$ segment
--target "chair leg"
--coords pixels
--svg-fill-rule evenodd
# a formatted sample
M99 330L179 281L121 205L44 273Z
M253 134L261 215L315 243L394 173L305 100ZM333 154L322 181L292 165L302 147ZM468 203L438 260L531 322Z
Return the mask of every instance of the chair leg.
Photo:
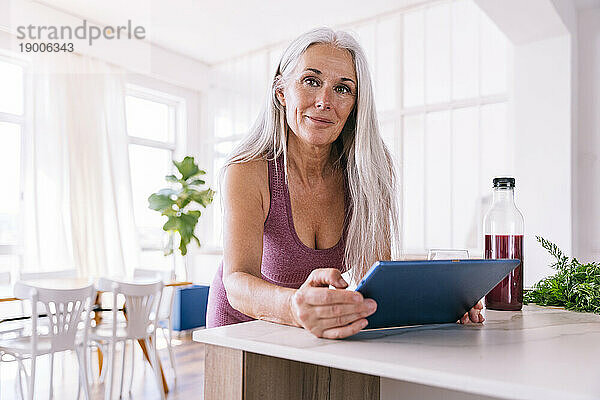
M29 378L29 389L28 396L29 400L33 400L34 396L35 379L36 375L36 361L37 357L36 356L32 356L31 361L31 370Z
M52 400L53 396L53 382L54 362L54 354L52 351L49 356L50 367L49 382L49 399Z
M78 387L76 396L76 400L78 400L80 399L81 391L81 387L83 384L81 376L82 376L81 371L79 371L78 378ZM78 367L81 368L80 364L78 361ZM79 360L79 358L77 359Z
M174 381L176 385L177 379L177 375L175 359L173 352L172 343L172 322L170 317L168 320L168 326L167 330L168 334L167 345L170 360L174 375Z
M75 350L78 362L79 372L79 382L77 396L77 400L79 400L81 388L83 385L84 399L89 400L90 396L89 391L89 383L87 375L87 362L86 358L87 348L84 346L83 348Z
M124 378L125 360L126 346L127 340L125 340L124 339L122 348L121 367L121 375L119 393L119 398L122 399L123 397L123 390Z
M108 372L107 380L105 383L105 400L110 400L112 396L113 385L114 377L114 372L115 356L116 344L113 340L110 344L110 349L108 352L108 359L109 357L107 368L107 374Z
M98 351L100 351L104 354L103 359L102 367L99 372L99 379L100 383L104 383L106 379L109 357L108 356L108 346L101 346L99 343L98 347Z
M92 346L87 345L86 349L84 352L84 358L86 363L88 382L88 386L92 385L94 381L94 373L92 367Z
M24 367L22 361L19 359L17 359L18 364L17 375L17 382L21 400L25 400L24 394L23 391L22 381L21 374L24 373Z
M155 376L158 390L161 397L161 400L165 400L165 394L163 388L161 376L159 367L158 362L158 356L156 346L156 334L151 338L155 340L145 340L147 346L148 352L149 357L151 361L151 365Z
M136 341L132 339L131 344L131 370L129 386L129 392L130 399L132 396L132 390L134 373L135 353L135 345Z

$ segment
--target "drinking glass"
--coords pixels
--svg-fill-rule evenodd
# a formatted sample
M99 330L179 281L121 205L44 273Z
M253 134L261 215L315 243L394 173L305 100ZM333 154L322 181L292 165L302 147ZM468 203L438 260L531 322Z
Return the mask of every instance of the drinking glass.
M452 260L469 259L469 255L468 250L462 249L430 249L428 252L428 260Z

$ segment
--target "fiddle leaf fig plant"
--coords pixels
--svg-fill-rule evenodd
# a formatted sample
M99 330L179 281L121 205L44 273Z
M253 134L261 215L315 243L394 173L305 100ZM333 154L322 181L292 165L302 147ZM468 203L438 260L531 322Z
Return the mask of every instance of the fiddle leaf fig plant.
M179 234L179 250L184 257L187 253L187 247L193 239L200 247L200 242L194 231L201 214L198 206L206 207L213 202L214 191L209 188L201 190L205 182L200 176L205 175L206 171L199 169L194 157L186 156L181 162L173 161L179 174L165 176L165 180L173 185L172 187L164 188L149 196L148 200L149 208L159 212L168 219L161 229L169 233L169 242L165 250L165 255L173 254L173 238L175 234Z

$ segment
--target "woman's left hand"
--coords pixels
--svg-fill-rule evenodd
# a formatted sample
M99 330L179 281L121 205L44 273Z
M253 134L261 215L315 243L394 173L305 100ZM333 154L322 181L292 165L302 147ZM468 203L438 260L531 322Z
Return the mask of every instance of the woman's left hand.
M479 301L470 311L464 314L464 316L456 323L464 324L468 323L470 321L476 323L482 323L485 319L481 313L483 309L483 305L481 301Z

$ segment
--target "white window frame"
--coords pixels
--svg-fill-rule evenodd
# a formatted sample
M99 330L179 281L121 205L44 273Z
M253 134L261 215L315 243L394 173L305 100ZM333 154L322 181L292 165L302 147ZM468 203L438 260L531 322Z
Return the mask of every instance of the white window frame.
M451 143L454 136L452 120L453 110L464 108L476 107L479 115L483 106L503 103L509 105L511 97L508 86L506 92L487 96L481 95L481 61L482 47L481 34L478 35L478 94L474 97L437 103L425 104L420 106L404 107L404 72L402 59L404 39L404 15L409 12L420 9L424 10L444 4L452 5L456 0L432 1L418 6L410 7L400 11L399 28L400 37L395 56L400 60L398 73L400 77L397 88L396 109L377 113L381 126L385 123L395 123L395 130L398 134L394 144L393 152L397 155L402 153L404 137L404 117L420 115L424 117L431 112L449 111L450 117L450 124L449 124ZM423 249L402 249L408 253L420 256L427 253L427 211L424 207L423 226ZM424 102L426 101L427 86L426 71L427 65L425 57L422 74ZM470 256L482 256L483 249L479 247L468 249ZM404 212L404 197L401 190L399 196L399 206L400 218ZM453 215L450 215L451 239L453 248L456 246L452 228L454 224ZM449 53L450 77L452 77L453 59L453 50L451 46ZM427 21L425 17L423 29L423 42L426 43L427 37ZM398 170L399 185L403 188L403 179L402 170ZM507 66L512 65L512 52L508 51ZM453 20L450 13L450 35L449 40L452 44L452 26ZM427 175L425 170L423 176L424 181L423 186L425 191L427 187ZM482 227L482 221L478 221L478 237L481 237ZM453 85L449 84L449 99L453 98ZM478 193L482 193L481 179L477 179ZM400 230L400 243L404 243L404 230ZM481 134L481 118L478 118L478 134ZM427 124L423 125L423 137L427 136ZM449 193L451 210L453 207L453 195ZM478 18L478 31L481 32L481 18ZM450 168L452 168L453 155L450 151ZM479 173L481 170L481 158L478 159ZM511 70L507 67L507 73L510 79ZM376 47L375 52L375 59L378 60ZM387 18L395 13L383 17ZM381 18L376 18L378 23Z
M401 157L404 142L404 121L407 116L426 115L433 112L450 111L450 137L452 142L453 134L452 111L458 109L476 107L480 116L482 107L495 104L505 104L510 108L511 95L509 83L506 92L492 95L482 95L481 70L482 43L481 34L478 35L478 78L479 82L477 95L469 98L437 103L425 104L420 106L404 107L404 73L402 60L404 37L404 15L412 11L423 10L445 4L451 5L457 0L432 0L427 2L408 6L392 12L363 21L344 24L342 28L352 30L365 25L372 24L376 27L382 21L390 18L399 17L398 36L398 43L392 56L397 58L399 67L397 80L395 105L393 109L377 112L380 125L393 124L394 130L393 152L396 156ZM219 143L239 141L244 135L237 134L219 138L212 127L212 140L209 144L213 150L213 160L228 155L216 150ZM407 253L421 256L427 253L427 229L426 224L427 212L424 208L423 233L423 249L402 249ZM511 81L512 52L508 50L507 61L507 84ZM404 212L404 201L403 190L398 193L399 201L399 210L401 219ZM456 239L453 234L454 216L450 215L451 240L453 246L457 246ZM427 66L425 61L423 67L424 84L423 88L425 100L427 88L426 70ZM482 250L480 245L476 248L469 248L470 255L481 255ZM452 64L453 50L451 46L449 53L450 76L452 79ZM427 41L427 21L425 18L423 29L423 41ZM403 171L399 168L398 173L400 188L403 187ZM268 58L270 50L279 45L274 45L262 50ZM379 61L377 45L374 50L374 60L368 60L375 62ZM477 179L478 193L482 193L481 179ZM450 12L450 35L452 35L453 20ZM481 221L478 221L478 237L481 237ZM451 210L453 206L453 193L449 193ZM400 244L404 243L403 230L400 231ZM481 32L481 16L478 20L478 31ZM479 118L478 134L481 134L481 119ZM450 100L453 94L453 84L450 88ZM450 152L450 160L451 166L454 155ZM425 124L423 134L427 136L427 128ZM424 181L423 189L427 189L427 182ZM510 118L507 114L507 128L510 124L508 120ZM479 169L481 172L481 159L479 158ZM218 234L217 229L213 229L214 234ZM452 44L452 36L448 39ZM216 115L211 115L212 121ZM426 170L423 177L426 179Z
M23 266L24 236L23 230L24 222L24 199L25 177L25 171L27 156L27 139L30 135L31 123L31 111L32 107L31 103L32 99L30 95L31 91L31 83L29 78L31 69L31 64L27 59L16 54L0 50L0 62L17 65L23 68L23 115L0 112L0 122L5 122L19 125L21 129L20 146L20 183L19 226L21 227L19 231L16 244L12 244L0 243L0 256L14 256L18 260L11 272L13 275L19 272Z
M130 96L135 97L169 106L169 126L173 131L169 133L170 140L166 141L162 141L143 138L131 135L127 131L128 147L132 144L171 151L171 159L174 160L181 156L184 152L183 146L185 142L187 122L186 121L186 104L185 99L174 95L136 84L127 84L126 86L126 90L125 97ZM158 243L154 246L142 246L139 251L154 251L163 250L163 247ZM136 222L136 234L139 234L137 224Z

